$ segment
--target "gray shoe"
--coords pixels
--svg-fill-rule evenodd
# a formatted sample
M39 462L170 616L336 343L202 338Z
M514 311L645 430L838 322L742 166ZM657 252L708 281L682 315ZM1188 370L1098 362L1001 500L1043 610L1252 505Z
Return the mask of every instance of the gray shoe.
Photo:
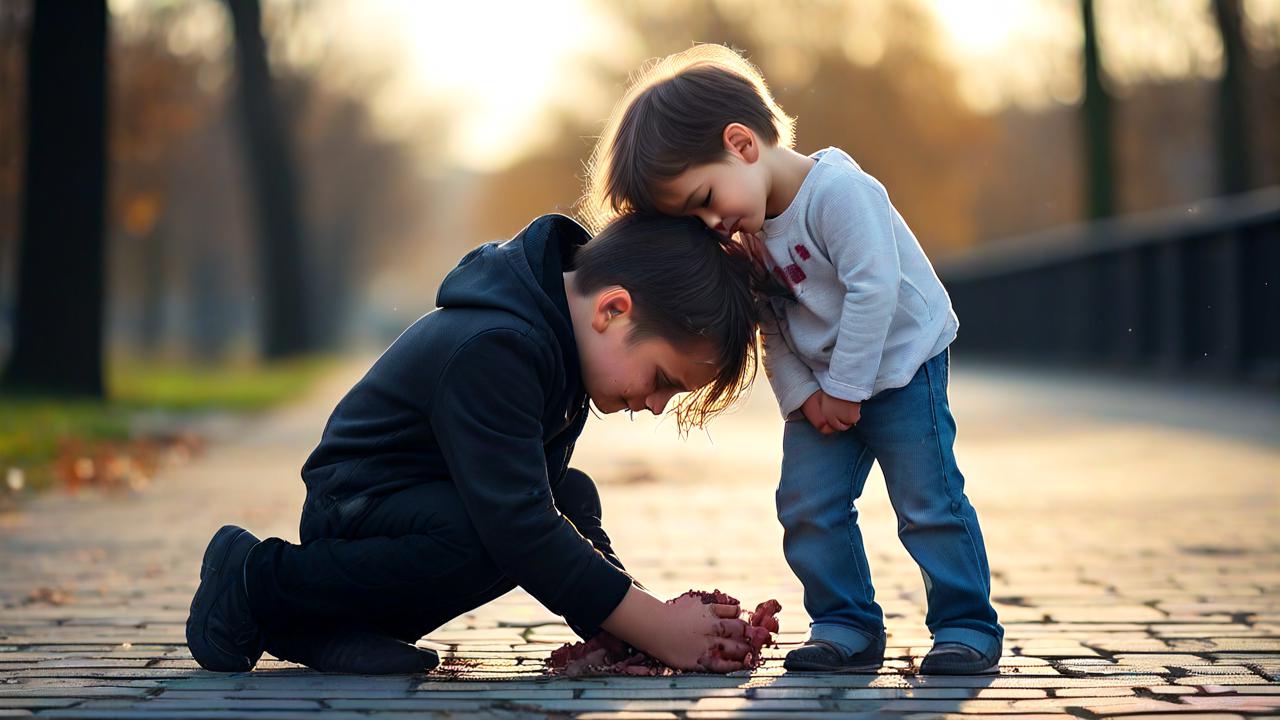
M920 666L919 674L950 675L976 675L997 673L1000 654L998 650L993 656L984 655L976 649L964 644L955 642L943 642L935 645L924 658Z
M263 652L263 640L261 630L250 612L244 578L244 567L249 551L260 541L248 531L233 525L226 525L212 537L204 555L200 572L200 584L193 598L186 626L187 643L194 659L206 670L225 672L243 672L252 669Z
M883 665L886 642L886 636L883 632L877 640L861 651L851 655L844 652L839 646L825 640L811 639L801 646L789 652L784 659L784 668L789 671L844 673L873 672Z

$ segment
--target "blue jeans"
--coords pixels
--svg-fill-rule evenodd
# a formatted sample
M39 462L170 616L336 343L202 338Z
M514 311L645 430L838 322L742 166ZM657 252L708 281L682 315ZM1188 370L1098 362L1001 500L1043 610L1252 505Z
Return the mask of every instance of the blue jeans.
M1004 634L990 601L990 573L977 515L964 493L964 480L952 452L957 430L947 402L949 355L946 350L927 361L905 387L884 391L862 403L860 422L848 431L823 436L803 418L788 420L785 427L782 472L776 498L779 519L784 528L784 555L803 585L805 609L813 620L810 638L831 641L850 649L860 649L884 631L883 611L876 602L855 503L861 494L873 462L878 461L886 480L888 495L897 517L899 538L922 571L928 602L926 623L936 642L961 642L987 654L999 651Z

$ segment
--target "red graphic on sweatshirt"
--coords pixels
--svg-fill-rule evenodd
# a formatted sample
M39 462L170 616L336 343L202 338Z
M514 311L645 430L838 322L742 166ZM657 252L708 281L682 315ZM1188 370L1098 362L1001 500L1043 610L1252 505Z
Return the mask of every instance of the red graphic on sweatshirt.
M795 247L796 254L801 258L799 259L806 261L811 258L811 254L805 246L797 244Z
M785 271L792 284L798 284L804 281L807 276L799 266L793 263L786 267Z

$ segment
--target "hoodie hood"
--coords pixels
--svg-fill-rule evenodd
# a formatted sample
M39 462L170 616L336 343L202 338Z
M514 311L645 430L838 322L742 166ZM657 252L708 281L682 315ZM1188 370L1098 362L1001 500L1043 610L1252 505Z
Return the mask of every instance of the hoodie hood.
M469 252L445 278L437 294L436 305L441 308L489 308L508 312L533 325L549 328L560 345L568 376L581 383L581 369L563 282L563 273L571 268L576 249L590 240L590 235L581 225L564 215L551 214L538 217L509 241L485 243Z

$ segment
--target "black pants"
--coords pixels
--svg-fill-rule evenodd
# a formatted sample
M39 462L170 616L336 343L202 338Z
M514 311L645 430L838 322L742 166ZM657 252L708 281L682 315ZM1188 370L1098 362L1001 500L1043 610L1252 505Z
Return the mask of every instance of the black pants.
M272 537L253 549L246 564L246 578L252 610L267 634L304 632L309 628L355 626L375 630L411 643L452 619L497 598L516 587L500 570L484 549L452 483L428 482L385 496L345 502L322 502L309 494L302 513L300 546ZM579 470L570 469L556 493L557 502L567 510L569 506L600 516L599 499L592 481Z

